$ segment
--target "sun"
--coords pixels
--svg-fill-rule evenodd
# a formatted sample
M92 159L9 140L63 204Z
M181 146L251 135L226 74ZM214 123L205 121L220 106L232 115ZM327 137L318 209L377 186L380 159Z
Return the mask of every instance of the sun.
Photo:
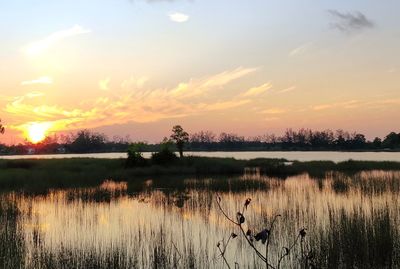
M26 132L27 134L27 139L31 142L35 144L40 142L44 140L50 127L50 124L48 123L31 123L27 128Z

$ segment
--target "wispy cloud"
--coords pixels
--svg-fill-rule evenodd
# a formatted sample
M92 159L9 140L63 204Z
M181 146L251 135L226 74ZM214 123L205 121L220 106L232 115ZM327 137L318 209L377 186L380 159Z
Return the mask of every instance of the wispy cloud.
M280 90L279 90L275 92L280 94L281 93L293 92L292 91L296 90L296 86L290 86L290 87Z
M189 20L190 16L186 14L178 12L176 12L168 14L169 17L171 21L179 23L181 23L185 22Z
M313 47L313 42L308 42L304 44L303 44L298 47L297 47L290 51L289 56L292 57L305 54L308 51Z
M269 108L271 109L267 109L260 112L262 114L281 114L286 113L286 110L285 109L277 108Z
M35 41L27 45L24 49L25 53L31 56L38 55L40 54L52 46L64 39L75 36L83 34L91 33L91 30L84 28L80 25L76 25L72 27L71 28L55 32L51 34L45 38L37 41Z
M359 107L363 103L358 100L352 100L348 101L332 103L317 105L313 106L312 109L318 111L335 108L352 108Z
M346 13L335 10L328 10L328 13L334 18L335 22L332 22L331 25L332 27L337 29L343 32L351 32L363 30L368 28L372 28L375 26L374 22L373 22L362 13L358 11L354 12L348 12Z
M245 97L253 97L258 96L266 92L272 88L272 84L269 82L260 86L251 88L245 92L240 96Z
M24 86L38 84L51 84L53 83L53 79L52 78L47 76L43 76L33 80L30 80L21 82L21 85Z
M399 108L400 102L400 98L390 98L392 99L362 100L352 100L340 102L331 103L316 105L312 106L311 109L317 111L332 109L340 110L341 109L347 109L368 108L368 109L385 108L394 107Z
M35 92L22 96L16 97L5 106L5 112L11 114L9 118L14 118L13 128L21 130L26 122L36 121L45 122L50 122L55 130L67 130L83 128L93 128L101 126L116 124L122 124L130 122L152 122L167 119L198 115L215 111L224 111L246 105L257 100L258 95L264 92L270 87L268 82L259 87L240 91L225 91L230 88L232 83L256 71L256 68L237 68L202 78L192 79L186 82L181 82L177 86L169 88L147 88L142 80L128 79L120 88L101 92L104 93L95 100L76 105L71 108L56 104L44 105L41 97L43 93ZM219 93L224 90L224 95ZM139 83L142 88L137 87Z

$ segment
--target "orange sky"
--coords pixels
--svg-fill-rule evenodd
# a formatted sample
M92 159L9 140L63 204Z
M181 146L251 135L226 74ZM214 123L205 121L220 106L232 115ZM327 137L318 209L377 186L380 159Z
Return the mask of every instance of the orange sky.
M39 1L42 5L36 6L8 3L0 12L0 24L9 26L0 29L4 41L0 45L0 71L5 75L0 77L0 103L2 108L0 117L6 126L6 134L1 137L3 143L15 143L32 136L38 137L88 128L107 133L108 137L129 135L134 139L157 141L169 134L172 125L181 124L190 132L205 130L235 132L247 136L268 133L281 133L285 128L344 129L365 133L367 137L382 136L393 130L398 131L398 119L400 115L400 53L400 31L396 11L400 7L398 2L390 1L383 7L374 1L338 3L332 1L304 6L305 1L283 1L279 3L255 1L252 5L225 1L213 5L211 1L125 1L117 2L88 0L82 3Z

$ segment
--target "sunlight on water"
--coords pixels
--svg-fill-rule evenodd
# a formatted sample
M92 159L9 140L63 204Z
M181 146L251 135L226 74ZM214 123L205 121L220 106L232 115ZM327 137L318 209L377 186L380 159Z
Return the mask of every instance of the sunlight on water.
M183 181L181 188L159 188L151 179L143 180L143 191L131 192L129 188L130 182L115 182L108 180L96 188L53 190L40 195L11 193L1 195L2 204L15 202L20 211L15 221L16 230L14 236L20 236L22 243L16 247L21 249L23 267L30 268L134 268L169 267L224 268L216 247L218 241L229 237L231 232L239 233L234 226L225 219L218 209L215 200L217 192L222 198L222 205L231 216L241 209L246 198L251 197L252 202L246 215L248 227L256 231L266 227L276 214L281 214L273 234L271 260L276 260L282 247L292 244L301 228L306 227L308 232L308 245L312 248L320 266L333 265L374 267L374 262L381 267L399 266L400 202L399 197L400 173L375 171L348 176L341 174L329 174L323 179L314 179L306 175L291 177L284 180L263 177L256 173L235 179L201 179L189 178ZM226 256L229 261L238 263L241 268L263 267L240 236L229 245ZM296 260L299 250L295 249L293 254L284 262L285 268L297 268ZM219 187L220 181L229 182L229 190ZM367 256L372 256L375 261L369 261Z

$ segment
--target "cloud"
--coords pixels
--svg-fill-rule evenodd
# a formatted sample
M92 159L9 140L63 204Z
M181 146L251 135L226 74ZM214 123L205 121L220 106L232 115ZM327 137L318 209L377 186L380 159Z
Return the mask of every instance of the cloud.
M294 48L291 52L290 50L289 56L292 57L305 54L308 51L312 48L313 44L312 42L308 42L308 43L303 44L300 46L296 48Z
M391 68L387 70L387 73L396 73L397 71L397 69L395 68Z
M53 83L53 79L52 78L47 76L43 76L33 80L25 81L21 82L21 85L24 86L38 84L51 84Z
M121 83L121 87L108 91L102 91L102 95L95 99L67 107L57 104L42 104L47 98L38 98L45 95L40 92L32 92L23 96L15 97L6 105L4 110L12 120L12 128L22 130L27 122L50 122L53 130L71 130L83 128L94 128L102 126L132 122L152 122L167 119L177 118L203 114L218 111L224 111L246 105L257 100L258 94L265 92L270 86L269 82L258 87L244 90L240 92L232 91L227 91L232 83L256 71L258 68L245 68L241 67L204 77L178 83L175 87L165 88L150 88L146 86L144 78L135 79L130 78Z
M245 97L253 97L258 96L266 92L270 89L272 88L272 84L269 82L260 86L251 88L245 92L240 96Z
M345 109L368 108L369 109L396 107L394 108L399 108L400 102L400 98L390 98L392 99L371 100L373 101L363 100L353 100L333 103L327 104L316 105L311 107L312 110L319 111L325 110L332 109L340 110Z
M240 67L233 70L226 71L206 78L200 79L193 79L188 82L184 83L179 83L178 86L171 90L171 94L176 97L185 98L194 97L207 94L213 89L217 89L222 87L228 84L233 81L248 75L249 74L255 72L258 68L244 68Z
M189 16L189 15L177 12L173 12L175 13L172 13L168 15L171 21L179 23L182 23L188 21L190 17Z
M62 40L67 38L83 34L91 33L91 30L87 29L84 28L79 25L76 25L72 27L71 28L55 32L51 34L45 38L41 40L35 41L27 45L24 49L25 53L28 55L33 56L38 55L42 53L49 48Z
M294 91L296 88L296 86L292 86L278 91L276 92L278 93L285 93Z
M348 101L340 102L335 103L318 105L313 106L312 109L318 111L335 108L353 108L361 106L363 103L358 100L352 100Z
M121 83L121 88L126 89L139 89L143 88L145 84L149 79L148 77L144 76L136 78L136 77L131 76L131 77L125 80Z
M265 114L281 114L286 113L286 110L278 108L270 108L272 109L267 109L260 112L260 113Z
M109 89L110 78L106 78L101 80L100 80L98 84L100 89L104 91L110 90Z
M343 32L351 32L363 30L368 28L372 28L376 25L362 13L357 11L352 13L348 12L349 13L343 13L336 10L328 10L328 12L335 20L335 22L331 23L332 27L337 29Z
M270 117L263 120L268 122L272 121L277 121L281 119L278 117Z

